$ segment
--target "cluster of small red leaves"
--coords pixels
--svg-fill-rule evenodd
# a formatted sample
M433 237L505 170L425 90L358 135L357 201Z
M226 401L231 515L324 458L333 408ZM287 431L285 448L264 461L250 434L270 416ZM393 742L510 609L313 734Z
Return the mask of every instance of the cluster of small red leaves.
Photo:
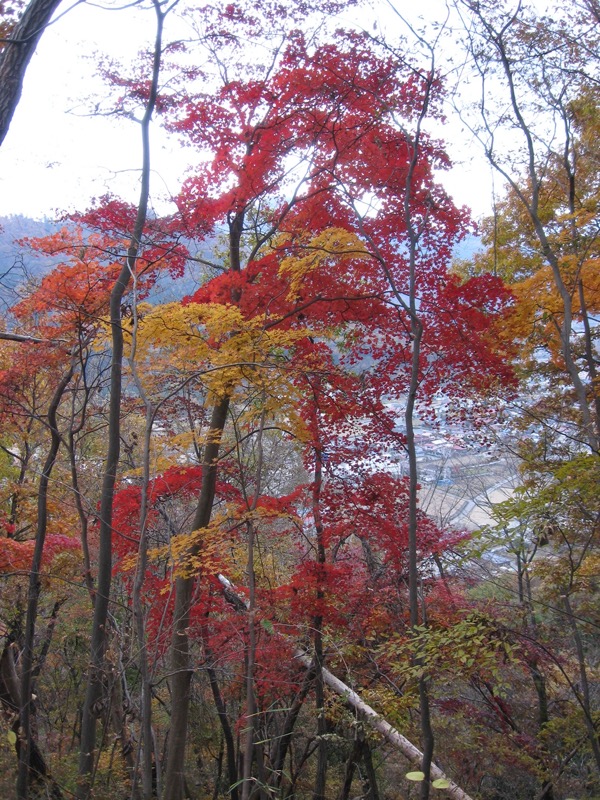
M454 580L451 576L444 579L439 579L428 581L425 587L427 599L428 619L433 626L440 627L449 627L464 617L473 605L466 594L464 585L462 581ZM448 543L449 547L465 538L468 534L455 533Z
M423 99L423 79L417 76L401 79L393 59L377 56L362 37L346 36L341 44L323 46L311 53L300 35L293 35L279 67L266 81L229 81L215 96L191 98L184 116L176 124L194 144L214 155L186 186L179 201L183 214L211 224L268 197L273 225L288 235L269 255L249 264L241 274L225 274L201 289L192 299L197 302L230 302L233 288L241 295L241 305L250 316L263 312L271 325L314 324L325 327L349 323L362 326L373 356L386 359L380 376L402 392L410 359L409 320L397 301L390 301L390 289L382 264L401 292L408 283L406 196L409 192L410 224L420 235L415 280L420 320L424 327L421 377L424 396L440 389L462 393L511 379L502 353L498 353L486 336L494 321L510 303L509 295L494 278L460 284L448 271L453 247L469 228L466 211L457 209L433 179L433 166L446 163L440 148L421 135L417 160L412 164L414 144L408 135L394 124L390 110L410 118ZM293 298L278 266L282 258L305 255L312 236L334 225L360 236L365 252L351 260L334 253L318 269L305 275L301 290ZM304 185L291 202L280 196L293 155L307 161ZM357 215L352 205L374 196L373 213ZM358 350L350 358L361 359Z
M261 512L261 516L270 517L280 517L287 516L298 517L298 506L304 499L304 493L306 490L306 486L300 484L295 490L288 494L280 496L264 495L259 496L254 506L257 511ZM239 507L242 514L246 509L246 504Z
M0 537L12 539L14 536L16 530L16 526L8 520L6 516L2 515L0 518Z
M127 231L135 218L135 209L127 204L104 197L102 203L84 214L75 215L77 227L63 228L55 234L37 239L29 239L22 242L33 252L55 257L61 261L51 272L44 276L39 285L10 310L19 323L23 332L42 338L64 341L64 350L76 343L86 342L98 329L103 318L108 315L110 294L115 281L125 261L128 246ZM167 270L174 278L182 274L189 254L172 219L161 223L154 219L149 225L142 249L136 260L138 280L136 287L137 299L143 299L152 287L161 270ZM95 228L98 232L90 233L89 228Z
M20 541L0 536L0 574L9 574L21 572L28 574L31 568L32 557L35 544L33 540ZM46 538L42 563L42 570L51 572L54 559L65 552L76 553L80 551L80 543L71 537L61 534L49 534Z
M170 216L160 217L149 215L145 225L143 237L136 261L136 274L143 279L137 290L142 295L150 289L159 272L166 271L174 278L181 276L190 253L184 241L185 233L179 219ZM105 252L115 254L123 264L130 242L131 232L134 228L137 214L137 207L106 194L97 200L91 207L84 212L70 215L68 219L90 230L95 231L113 243L106 248Z
M30 569L33 550L34 545L33 541L18 541L9 538L0 540L0 574L8 574L21 571L25 572Z
M149 531L155 526L162 527L159 506L168 501L176 501L187 503L194 500L199 493L202 477L202 469L201 466L173 467L151 480L147 488L147 498L148 508L145 526ZM115 568L118 572L121 568L120 561L125 557L137 552L140 536L140 514L142 498L142 486L138 484L124 484L115 494L113 513L113 527L115 531L114 549L118 559Z
M310 614L322 614L328 624L338 628L339 634L353 632L354 641L382 641L394 630L402 630L408 623L407 579L408 569L408 481L385 474L336 473L332 471L321 493L320 511L324 527L321 537L328 554L328 564L303 563L284 592L292 592L291 602L296 619L310 618ZM442 530L421 511L418 522L418 557L422 564L453 547L465 537L460 531ZM434 616L438 610L442 616L452 605L444 610L445 601L451 599L458 615L460 602L449 585L432 578L425 580L425 591L432 599Z
M407 149L405 137L396 135L389 147L381 124L373 125L374 121L392 107L398 110L398 85L391 60L376 58L368 44L355 36L342 45L327 45L310 54L301 34L293 33L281 57L279 67L263 79L250 81L230 80L217 94L192 96L173 126L185 133L188 140L212 156L212 160L187 183L180 202L182 211L210 221L221 219L229 212L241 210L261 196L281 197L288 184L289 158L294 156L307 162L307 178L303 201L316 192L321 193L336 183L336 169L342 178L349 174L356 192L360 196L374 188L373 166L384 171L381 181L390 181L391 170L397 185L403 188L406 176L406 152L399 158L398 147ZM311 208L311 224L304 230L314 230L332 224L325 197ZM403 102L402 112L410 115L413 106Z
M195 639L203 644L209 661L213 667L217 665L219 674L226 672L228 678L222 687L223 697L238 703L240 694L244 691L244 666L242 654L248 642L248 616L239 601L244 601L246 597L243 587L235 587L234 592L238 600L234 605L223 591L223 585L214 577L197 585L194 595L194 603L190 613L190 632ZM295 640L296 627L284 624L274 618L273 592L260 592L258 598L258 608L255 618L256 658L256 687L258 697L268 703L281 700L287 690L294 690L298 676L292 660Z
M63 346L46 346L39 343L3 343L4 352L9 353L7 368L0 370L0 417L6 427L18 428L24 431L31 422L32 417L47 414L47 404L57 380L56 376L70 356Z
M321 618L326 625L335 627L347 623L347 615L349 599L355 586L353 565L346 563L327 563L321 564L311 559L307 559L298 566L285 591L289 599L291 616L297 623L309 625L316 617Z
M512 295L499 279L487 274L461 283L456 275L450 273L435 293L429 292L422 306L422 318L426 321L425 342L427 348L428 362L423 372L423 395L430 396L441 388L456 396L474 396L492 387L496 388L500 385L509 390L515 386L515 377L506 353L491 336L494 327L502 316L508 313L512 304Z
M255 688L257 699L261 708L265 709L289 705L286 700L291 700L299 687L303 676L303 671L294 659L295 647L295 639L289 636L290 628L276 627L271 631L270 623L266 623L268 630L262 626L258 626L255 680Z
M63 229L54 235L25 241L32 251L65 259L43 278L38 288L13 307L12 312L26 330L34 325L33 330L37 336L50 339L61 339L67 343L76 341L75 337L85 338L85 334L96 329L102 317L107 314L110 290L121 265L113 259L114 241L95 235L85 237L81 229Z

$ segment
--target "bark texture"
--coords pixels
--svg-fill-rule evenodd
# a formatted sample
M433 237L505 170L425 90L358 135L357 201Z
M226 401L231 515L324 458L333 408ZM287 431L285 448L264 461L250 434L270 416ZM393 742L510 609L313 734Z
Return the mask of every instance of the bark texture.
M3 143L21 96L23 83L26 70L40 38L61 0L31 0L20 20L15 27L9 40L4 43L4 47L0 52L0 145Z

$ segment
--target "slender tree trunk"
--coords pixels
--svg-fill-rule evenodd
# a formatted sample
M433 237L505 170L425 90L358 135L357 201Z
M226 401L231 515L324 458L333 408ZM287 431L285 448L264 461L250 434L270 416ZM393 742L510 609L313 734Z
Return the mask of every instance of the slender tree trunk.
M184 771L192 668L190 662L190 648L188 630L193 588L195 577L177 577L175 584L175 600L171 654L171 721L164 793L164 800L184 800ZM204 453L201 490L192 528L195 532L209 525L213 507L217 473L217 462L222 434L225 426L229 407L229 397L227 396L217 402L213 409ZM199 546L195 546L189 553L199 552Z
M600 786L600 746L599 735L594 724L594 717L592 712L591 701L584 646L577 622L571 606L569 597L566 593L563 597L563 602L568 622L572 632L576 648L580 678L581 694L580 700L584 714L584 718L586 729L598 771L595 783L596 787Z
M114 490L120 454L120 422L122 391L122 371L124 342L121 321L121 305L123 296L136 270L136 263L146 222L149 194L150 168L150 151L149 128L157 97L162 51L162 34L164 15L157 0L154 0L157 26L154 48L153 69L150 92L141 126L143 158L140 196L136 219L125 262L110 295L110 320L112 343L108 443L100 506L100 521L97 583L91 639L91 653L87 688L82 717L79 768L79 782L76 796L82 800L89 797L93 778L96 744L96 722L102 705L104 661L107 637L107 627L112 568L112 522Z
M247 525L248 540L247 561L247 576L249 593L248 612L248 642L246 656L246 723L243 770L242 800L249 800L252 788L252 766L253 762L257 707L255 691L256 631L255 625L256 605L256 591L254 554L256 533L254 524L251 519ZM263 446L262 442L265 418L264 410L261 416L257 442L257 463L254 495L249 510L255 510L260 496L263 462Z
M254 681L256 650L255 607L256 596L255 591L254 556L254 543L255 531L251 521L248 525L248 562L247 566L248 576L249 598L247 618L248 622L248 636L245 661L246 673L245 679L246 689L245 729L243 731L243 769L242 800L249 800L253 786L252 781L252 773L257 706L254 688Z
M313 685L316 673L314 662L306 671L302 685L287 712L281 730L272 745L270 758L272 774L269 784L274 787L281 786L285 761L291 743L292 735L298 716Z
M541 733L549 721L548 702L545 677L539 669L536 663L531 662L527 664L534 684L538 700L538 731ZM549 800L554 800L553 780L545 780L542 787L542 796Z
M345 765L343 784L337 800L349 800L352 783L356 766L361 757L364 743L357 736L353 741L351 750Z
M325 737L327 730L327 724L325 712L325 698L323 676L324 657L322 632L323 616L319 613L313 619L314 656L315 672L315 697L317 717L317 732L318 736L317 761L313 800L325 800L325 796L327 769L327 741ZM315 525L317 545L317 561L318 565L324 565L326 560L326 553L323 538L323 526L320 510L320 500L322 485L322 452L320 447L315 447L315 468L313 486L312 508ZM317 604L322 603L325 593L321 582L317 589Z
M365 737L364 741L363 758L366 771L366 779L363 783L368 785L366 795L366 800L380 800L377 779L370 746L368 741Z
M315 674L315 701L317 717L317 731L318 739L315 784L313 795L313 800L325 800L325 795L327 772L327 741L325 737L327 730L327 725L325 707L325 697L323 677L323 663L324 659L321 628L322 624L322 618L314 617L314 652Z
M600 439L600 385L597 367L597 354L594 348L594 336L590 324L590 320L587 308L583 280L578 279L578 293L580 309L582 317L584 332L584 345L586 365L589 372L591 389L593 402L595 426L598 437Z
M30 779L44 780L45 774L38 774L32 757L34 749L31 727L31 704L35 631L40 590L40 573L47 528L48 507L47 506L49 482L61 441L61 437L58 429L57 414L59 405L73 374L72 362L55 391L48 410L48 422L51 435L51 443L41 475L38 491L36 538L29 579L27 613L21 666L20 707L19 717L20 729L19 734L20 740L19 767L17 783L17 796L19 800L26 800L28 796Z
M409 463L409 608L411 629L416 630L420 622L419 607L419 591L420 581L418 563L418 474L414 430L414 409L419 377L420 357L420 346L422 334L422 327L415 312L411 318L412 352L411 380L405 415L406 435L406 446ZM421 677L418 682L419 703L423 757L421 768L427 778L421 782L421 800L428 800L430 783L429 779L434 747L434 737L431 722L428 687L426 678ZM420 662L417 656L416 663ZM423 619L423 625L427 620Z
M131 800L140 800L140 793L135 774L136 770L135 749L129 733L124 705L125 694L124 689L125 683L122 677L123 673L121 658L119 658L114 670L111 680L111 694L110 713L111 723L114 734L114 746L119 748L124 768L129 777L129 782L132 788L130 795Z
M185 746L186 742L192 672L188 631L193 588L195 579L191 577L178 577L175 582L175 602L171 651L172 678L171 683L171 721L163 800L182 800L184 787ZM197 531L208 526L213 508L217 475L217 465L221 441L229 410L230 396L226 395L218 400L213 408L203 458L201 487L192 530ZM239 210L229 222L229 251L230 269L238 273L241 268L240 246L245 215L245 210ZM232 304L240 301L240 289L234 289L231 294ZM200 545L190 547L190 555L200 552Z
M138 758L141 764L142 800L150 800L155 794L153 782L152 692L146 633L146 616L142 596L148 562L147 522L148 506L148 491L150 479L150 454L152 430L156 410L148 397L138 374L135 361L136 355L138 319L134 310L134 328L132 332L132 343L131 354L128 360L137 389L144 403L146 410L143 451L142 481L139 520L139 537L138 553L132 593L132 603L135 635L137 644L137 660L140 677L140 740L138 744ZM138 776L134 775L134 791ZM136 301L136 293L134 285L134 308Z
M71 409L71 423L67 433L65 445L68 452L71 476L71 484L76 508L80 523L80 538L82 550L84 571L84 580L93 606L95 599L95 591L89 546L89 516L84 507L83 496L80 488L76 457L76 437L83 430L87 415L87 410L92 391L86 380L86 372L88 360L82 343L79 360L80 382L83 386L84 396L78 412L75 407L76 399L76 392L73 393L73 399ZM75 425L75 419L79 415L79 422Z
M415 227L411 203L412 199L414 174L421 156L420 150L421 126L427 113L431 80L429 79L416 133L412 146L412 156L406 179L404 210L405 223L409 238L409 262L408 313L410 321L411 351L410 378L405 415L406 443L409 466L409 509L408 532L409 566L409 611L411 628L415 631L420 622L418 546L419 519L418 476L414 427L415 405L419 388L421 364L421 345L423 334L423 325L420 319L417 292L417 250L421 233ZM430 793L430 776L434 747L434 738L430 715L428 681L422 676L418 682L420 719L423 756L421 768L426 777L421 783L421 800L428 800ZM423 613L423 625L427 621Z
M142 599L142 593L147 566L148 550L146 524L149 480L150 476L150 443L153 419L153 409L149 404L147 407L144 452L142 499L140 511L140 538L132 598L135 632L137 644L137 661L141 679L140 720L140 733L142 793L144 800L149 800L154 795L153 784L153 771L152 692L146 633L146 622Z
M238 787L237 789L238 778L235 743L233 734L227 714L225 703L222 696L215 670L212 666L207 666L207 672L213 697L221 725L225 744L227 763L227 771L230 788L229 792L231 800L238 800ZM211 650L205 645L205 651L207 658L211 661L213 660Z
M88 517L83 507L82 498L79 483L79 479L75 455L75 444L73 431L69 431L68 438L68 448L71 476L71 481L75 503L80 522L80 537L83 557L84 575L84 580L93 605L95 601L95 589L91 566L91 561L89 548L88 525Z

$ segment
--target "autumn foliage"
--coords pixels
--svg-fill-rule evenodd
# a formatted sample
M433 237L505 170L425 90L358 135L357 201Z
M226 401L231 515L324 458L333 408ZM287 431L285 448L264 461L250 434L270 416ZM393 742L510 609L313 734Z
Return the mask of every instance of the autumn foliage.
M475 230L468 209L457 207L440 180L450 162L442 144L426 132L428 119L442 119L444 81L431 64L410 63L401 49L363 31L316 29L297 24L309 7L268 4L203 9L205 62L183 41L159 47L164 75L151 109L196 162L165 215L147 213L139 234L140 209L109 195L65 219L54 235L20 242L29 259L40 253L55 263L7 312L0 360L0 577L5 587L0 693L6 718L17 731L30 710L26 783L57 795L69 781L82 799L102 785L136 798L183 799L193 774L199 796L348 798L359 773L364 797L383 798L376 783L398 780L396 759L373 766L382 742L348 711L348 692L335 701L324 680L331 669L426 753L408 757L423 771L421 797L440 787L464 799L458 786L428 776L439 751L448 773L485 799L498 796L466 765L463 751L482 741L476 769L497 779L486 753L501 746L503 759L552 800L559 740L574 753L597 754L597 725L577 614L589 614L587 594L595 592L597 505L585 476L597 472L593 454L569 454L561 437L554 458L544 460L551 447L534 439L522 448L524 486L496 511L499 523L474 536L459 525L470 499L446 513L444 494L460 468L474 483L483 463L462 453L451 464L436 456L434 477L423 468L414 428L424 422L444 436L438 409L473 438L494 430L495 408L515 398L543 349L546 374L569 376L563 331L567 313L583 326L598 308L592 174L586 173L586 201L569 212L550 189L541 197L559 269L573 303L567 310L546 251L532 252L537 229L520 205L531 186L510 192L496 220L483 222L483 246L495 244L456 268L455 249ZM46 659L68 685L54 688L66 708L21 701L9 678L20 666L15 654L35 592L41 600L30 678L48 692ZM144 57L132 73L103 63L116 114L131 117L153 97L152 60ZM517 603L502 575L491 589L478 573L464 568L500 536L517 561ZM572 626L575 650L555 656L544 629L561 602ZM37 747L39 724L48 742L53 725L66 755L56 782ZM90 647L86 621L108 597L109 611ZM592 149L590 109L576 107L579 139ZM95 744L82 754L77 781L71 758L86 725ZM26 581L42 525L45 538L39 580ZM546 696L553 691L558 703L575 703L553 726ZM116 429L120 458L112 473L105 444ZM544 419L565 406L555 395L536 408ZM585 746L569 735L565 721L578 718ZM243 36L259 43L264 60L240 47ZM99 698L82 701L93 671ZM551 539L555 558L533 562ZM529 700L535 693L539 720L535 733ZM23 765L25 744L11 738ZM534 584L546 605L534 608Z

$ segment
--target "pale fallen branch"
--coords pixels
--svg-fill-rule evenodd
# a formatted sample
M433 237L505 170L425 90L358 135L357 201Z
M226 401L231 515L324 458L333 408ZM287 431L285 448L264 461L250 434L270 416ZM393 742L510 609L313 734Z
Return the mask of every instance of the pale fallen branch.
M378 732L391 744L401 751L409 761L417 766L421 765L423 756L422 752L382 717L370 706L352 689L327 669L323 667L322 671L324 683L343 698L372 728ZM443 779L449 781L449 786L445 788L445 792L456 800L472 800L472 798L457 785L438 767L432 763L430 769L430 776L432 780ZM296 650L295 657L305 668L310 668L312 664L310 657L302 651Z
M384 737L386 741L398 749L407 759L411 763L420 767L423 757L422 752L390 724L369 705L352 689L327 669L322 667L323 682L331 689L343 698L360 716L363 720ZM455 783L438 767L432 763L430 769L430 779L435 780L441 779L448 781L449 785L445 789L446 794L455 800L473 800L470 796ZM219 573L218 578L223 588L226 599L238 610L247 606L247 602L235 589L234 585L224 576ZM304 667L308 669L313 668L312 660L308 654L298 649L294 655L296 660Z
M56 345L57 344L64 344L66 340L56 339L47 339L26 335L17 334L4 331L0 331L0 340L5 340L26 343L40 343Z

